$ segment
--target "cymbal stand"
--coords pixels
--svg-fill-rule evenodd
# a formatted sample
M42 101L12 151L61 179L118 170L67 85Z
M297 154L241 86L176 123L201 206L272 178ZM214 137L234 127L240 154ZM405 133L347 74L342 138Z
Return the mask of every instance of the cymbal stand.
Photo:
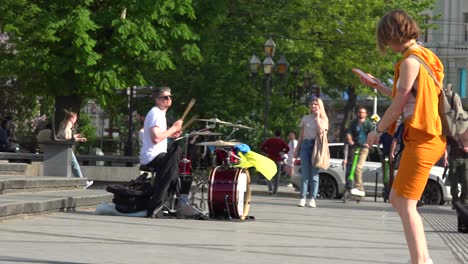
M196 132L200 132L213 129L217 126L215 124L209 125L209 122L206 122L206 124L205 128L202 129ZM207 151L207 146L204 146L203 157L206 157Z
M185 172L187 171L187 167L190 162L190 160L188 158L188 148L189 134L187 133L184 135L185 139L185 144L184 157L182 159L183 167L184 165L183 171Z
M225 141L229 141L227 140L231 139L231 137L235 132L239 130L239 128L234 127L230 134L225 138Z

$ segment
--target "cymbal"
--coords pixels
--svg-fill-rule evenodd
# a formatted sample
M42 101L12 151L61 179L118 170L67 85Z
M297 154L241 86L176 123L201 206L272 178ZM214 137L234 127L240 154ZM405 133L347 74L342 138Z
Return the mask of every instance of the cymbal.
M196 131L191 133L190 132L190 136L198 135L201 136L217 136L222 135L222 133L206 131Z
M209 122L222 124L229 125L234 125L234 124L224 121L221 120L217 118L213 118L209 119L196 119L199 121L204 121Z
M254 129L251 127L250 127L243 125L239 124L235 124L229 125L227 123L227 126L238 128L250 129Z
M243 143L239 142L230 142L221 140L217 140L215 141L210 141L197 143L196 145L205 146L213 146L217 147L230 146L235 146Z

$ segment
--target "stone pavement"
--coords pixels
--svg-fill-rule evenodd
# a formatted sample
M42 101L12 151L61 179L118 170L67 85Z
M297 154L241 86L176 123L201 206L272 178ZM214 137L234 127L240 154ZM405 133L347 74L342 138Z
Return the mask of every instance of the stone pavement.
M297 193L286 187L281 188L278 196L261 195L266 186L252 185L253 193L250 215L255 217L255 221L242 221L156 219L93 215L91 209L68 213L54 213L7 220L0 223L0 263L74 263L207 263L323 263L327 264L376 263L407 263L409 257L400 221L397 215L388 204L367 199L359 204L353 202L344 204L339 200L317 200L317 208L297 208ZM456 232L456 216L449 206L421 207L431 255L435 264L467 263L468 235Z

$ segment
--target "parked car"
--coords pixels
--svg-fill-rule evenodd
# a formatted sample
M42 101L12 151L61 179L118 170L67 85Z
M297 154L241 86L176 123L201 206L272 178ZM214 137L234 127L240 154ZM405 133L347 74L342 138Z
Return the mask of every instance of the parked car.
M328 170L319 170L320 177L319 192L319 198L340 198L344 192L345 186L346 168L342 166L344 154L343 149L345 144L341 143L329 143L330 155L330 166ZM439 166L435 166L431 169L428 182L421 199L427 204L439 205L451 200L450 188L442 177L445 168ZM380 157L376 148L372 148L369 152L369 156L363 169L363 183L366 196L374 196L377 190L377 196L382 196L382 192L384 187L383 182L382 171ZM301 182L300 165L300 159L295 161L294 172L292 179L293 184L298 190Z

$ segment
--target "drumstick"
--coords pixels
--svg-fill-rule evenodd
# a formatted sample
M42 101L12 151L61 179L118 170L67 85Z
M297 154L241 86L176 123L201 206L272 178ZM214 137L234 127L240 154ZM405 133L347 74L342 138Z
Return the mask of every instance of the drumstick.
M197 118L198 120L198 116L196 115L194 116L185 123L182 128L182 132L184 130L189 126L195 121L196 121Z
M188 105L187 104L187 108L186 108L184 113L180 119L183 120L184 120L187 115L195 103L196 101L196 99L192 98Z

